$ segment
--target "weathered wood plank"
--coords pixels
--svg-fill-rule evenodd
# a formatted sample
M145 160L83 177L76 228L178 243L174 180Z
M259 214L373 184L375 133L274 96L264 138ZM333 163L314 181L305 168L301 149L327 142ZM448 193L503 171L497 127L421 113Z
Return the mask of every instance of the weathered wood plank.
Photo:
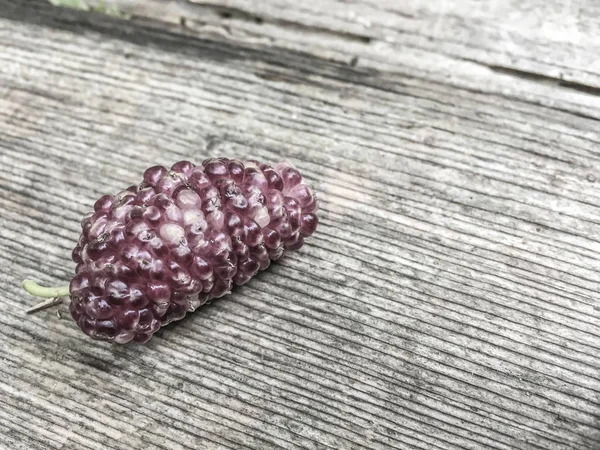
M447 0L399 2L395 0L362 0L358 1L336 0L311 0L300 2L289 0L277 0L266 2L255 2L251 0L224 0L216 5L229 7L221 14L248 18L254 22L283 24L328 31L360 42L379 43L390 52L402 53L407 49L443 55L453 59L472 61L498 72L506 71L518 76L547 78L575 88L595 90L600 87L600 62L597 57L600 47L597 36L600 31L600 9L597 3L589 0L561 1L528 0L524 1L480 1ZM207 3L202 0L188 0L188 4L199 4L203 9Z
M2 301L0 305L0 444L13 448L170 448L595 449L600 443L600 317L598 263L599 96L482 69L467 61L444 67L445 57L420 63L416 53L390 59L386 49L331 33L329 38L283 24L224 19L241 28L221 37L216 13L210 25L172 26L157 22L122 21L94 14L54 9L34 0L18 4L0 0L0 159L5 170L0 175L0 246ZM17 287L20 280L29 276L51 285L67 281L73 271L69 253L78 235L78 220L102 193L117 191L139 178L145 166L187 158L195 160L225 154L294 162L318 188L323 207L322 227L310 244L226 298L163 330L145 347L114 347L86 340L70 321L65 306L27 317L23 311L35 302ZM574 79L587 83L590 77L573 64ZM356 68L348 64L354 54L361 58Z
M113 0L109 1L85 0L90 4L110 4L126 12L178 23L183 19L185 26L219 29L224 36L246 31L255 36L266 36L277 41L286 40L280 34L282 28L303 34L310 43L326 47L339 42L370 49L361 56L388 63L390 68L413 54L423 61L418 65L430 69L438 62L444 65L445 76L451 76L447 69L451 65L471 65L473 72L504 74L566 89L597 94L600 87L600 63L597 56L600 52L597 36L600 31L600 10L597 3L589 0L561 1L493 1L483 2L458 0L416 1L399 3L395 0L374 1L314 0L299 2L288 0L272 0L268 2L256 2L249 0L224 0L217 2L194 0L175 2L168 0ZM265 30L278 30L272 34Z
M335 0L299 2L284 0L264 2L230 0L213 3L194 1L147 0L114 0L110 2L86 0L89 4L110 5L128 13L176 24L176 29L198 30L221 38L253 42L304 51L309 46L311 54L385 72L437 81L443 79L449 84L532 102L557 109L563 109L598 118L594 104L590 105L590 96L577 93L598 94L598 45L596 37L599 26L597 8L591 1L541 2L534 0L523 2L488 2L478 6L462 1L424 2L404 2L400 8L394 2L351 2Z

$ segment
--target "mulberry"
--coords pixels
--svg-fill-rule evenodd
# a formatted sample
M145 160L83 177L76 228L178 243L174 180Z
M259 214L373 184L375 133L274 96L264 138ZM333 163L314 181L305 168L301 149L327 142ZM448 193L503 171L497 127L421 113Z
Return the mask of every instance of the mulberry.
M182 318L208 301L228 294L234 285L244 285L258 272L265 269L287 251L299 249L306 238L314 233L318 224L316 198L298 171L288 163L280 163L274 167L254 161L244 162L232 159L221 158L205 160L199 167L185 160L177 163L169 169L159 166L146 169L140 186L132 186L116 195L104 195L94 204L94 211L83 218L81 236L71 255L77 266L69 287L71 315L83 332L94 339L124 344L130 342L144 343L163 326ZM27 281L24 286L32 293L51 297L61 290L41 288Z

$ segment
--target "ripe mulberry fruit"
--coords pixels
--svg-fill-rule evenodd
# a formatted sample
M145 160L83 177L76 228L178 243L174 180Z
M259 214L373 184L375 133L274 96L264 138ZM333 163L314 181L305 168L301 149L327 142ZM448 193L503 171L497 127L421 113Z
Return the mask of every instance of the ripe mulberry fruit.
M287 251L299 249L306 238L314 233L318 224L316 198L298 171L286 162L273 167L253 161L245 162L223 158L206 160L199 167L187 161L178 162L169 170L161 165L147 169L140 186L132 186L116 195L104 195L94 204L94 211L83 218L81 236L71 255L76 265L76 273L67 290L41 288L30 281L23 284L28 291L41 296L70 295L70 313L83 332L93 338L123 344L130 342L144 343L163 326L180 319L208 301L228 294L233 286L247 283L257 272L265 269Z

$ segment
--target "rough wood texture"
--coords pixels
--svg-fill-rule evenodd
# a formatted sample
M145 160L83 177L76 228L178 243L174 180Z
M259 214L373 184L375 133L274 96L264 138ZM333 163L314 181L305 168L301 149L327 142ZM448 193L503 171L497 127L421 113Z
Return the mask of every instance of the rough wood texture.
M598 6L592 1L553 2L373 1L228 1L218 5L152 3L138 18L125 21L90 13L52 8L42 1L0 1L0 221L0 445L8 449L325 449L600 449L600 239L600 112L598 52ZM67 283L74 269L69 256L79 232L79 219L102 193L116 192L139 179L146 166L218 155L244 155L270 161L289 159L303 171L320 192L323 224L309 244L231 295L162 330L147 346L117 347L87 340L67 317L66 304L28 317L23 312L37 301L21 291L19 281L28 276L49 285Z

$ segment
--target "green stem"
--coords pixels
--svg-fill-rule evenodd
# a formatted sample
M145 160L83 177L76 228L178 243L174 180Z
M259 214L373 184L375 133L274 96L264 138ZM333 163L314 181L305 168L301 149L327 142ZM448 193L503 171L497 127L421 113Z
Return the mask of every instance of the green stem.
M69 286L55 287L47 288L41 286L35 282L31 280L25 280L21 286L29 293L35 296L45 298L56 298L68 296L70 293Z

